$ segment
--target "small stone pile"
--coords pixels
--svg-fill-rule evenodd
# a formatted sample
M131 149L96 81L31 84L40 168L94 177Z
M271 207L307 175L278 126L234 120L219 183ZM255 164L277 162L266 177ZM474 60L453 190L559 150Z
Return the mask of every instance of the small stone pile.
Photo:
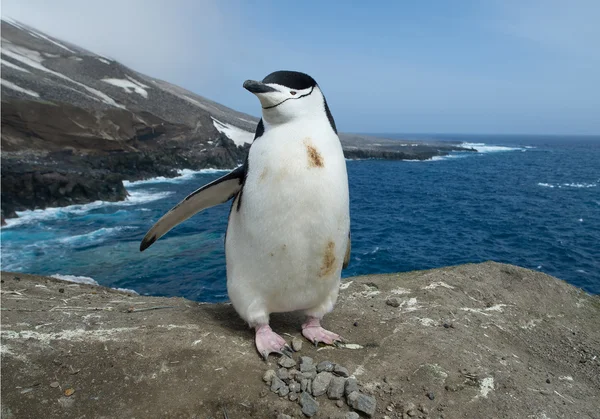
M370 417L374 415L376 408L376 401L374 397L361 393L356 379L350 377L347 368L329 361L323 361L315 364L312 358L307 356L300 357L299 362L287 356L283 356L278 360L279 369L266 371L262 378L272 391L282 397L286 397L291 401L299 403L303 414L309 417L315 416L319 408L319 403L315 398L326 395L330 400L336 400L337 407L342 407L345 401L353 409ZM355 412L347 414L349 418L357 417Z

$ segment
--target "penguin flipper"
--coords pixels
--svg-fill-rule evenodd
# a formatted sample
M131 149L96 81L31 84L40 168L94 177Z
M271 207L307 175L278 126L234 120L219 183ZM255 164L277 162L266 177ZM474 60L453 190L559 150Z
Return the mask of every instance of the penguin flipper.
M347 244L346 251L343 262L342 268L345 269L348 267L350 261L351 251L351 233L349 232L348 236L348 240Z
M243 165L224 176L200 188L189 195L159 219L147 233L140 244L140 251L143 251L174 227L199 212L205 209L225 202L234 197L241 189L243 185L246 173L246 165Z

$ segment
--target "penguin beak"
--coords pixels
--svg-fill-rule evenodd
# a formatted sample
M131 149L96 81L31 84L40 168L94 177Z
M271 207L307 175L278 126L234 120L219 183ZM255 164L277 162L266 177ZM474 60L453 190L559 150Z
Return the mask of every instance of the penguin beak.
M276 92L277 90L261 82L256 81L252 80L246 80L243 85L244 88L250 92L254 94L267 93L272 92Z

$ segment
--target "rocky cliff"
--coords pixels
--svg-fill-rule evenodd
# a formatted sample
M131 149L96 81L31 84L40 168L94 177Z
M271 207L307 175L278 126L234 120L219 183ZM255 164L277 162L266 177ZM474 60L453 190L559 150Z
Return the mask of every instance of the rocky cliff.
M335 310L325 318L325 326L348 339L345 347L315 347L305 341L293 360L277 365L279 358L271 355L265 364L255 351L252 333L229 304L205 304L182 299L136 296L105 288L22 274L2 273L2 418L68 418L91 417L201 418L300 418L312 413L317 418L356 418L351 411L380 418L600 418L600 299L545 274L505 264L489 262L427 271L345 278ZM311 374L313 369L304 368L309 360L300 357L310 357L315 364L330 360L338 384L359 391L351 396L341 396L321 380L302 390L289 375ZM293 314L272 315L272 327L289 340L300 338L301 316ZM277 395L263 380L274 381L268 370L276 370ZM356 382L345 378L341 365ZM327 370L327 362L316 368Z
M258 119L231 109L170 83L144 75L117 62L43 33L13 20L2 19L2 60L2 216L14 217L19 210L60 206L97 200L119 201L126 196L121 179L133 180L156 176L174 176L177 169L232 168L243 162L253 135ZM457 145L439 143L421 144L342 134L341 139L348 158L424 159L462 149Z

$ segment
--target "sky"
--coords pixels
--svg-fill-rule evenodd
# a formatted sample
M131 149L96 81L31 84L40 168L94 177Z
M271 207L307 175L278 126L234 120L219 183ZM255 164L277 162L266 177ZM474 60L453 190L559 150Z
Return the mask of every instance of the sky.
M282 69L302 71L314 76L324 92L339 129L345 132L382 133L600 134L600 1L596 0L376 1L368 2L265 0L118 0L89 1L73 0L2 0L1 15L11 17L59 38L117 60L139 72L174 83L237 110L259 116L259 102L241 87L245 79L261 79L271 72Z

